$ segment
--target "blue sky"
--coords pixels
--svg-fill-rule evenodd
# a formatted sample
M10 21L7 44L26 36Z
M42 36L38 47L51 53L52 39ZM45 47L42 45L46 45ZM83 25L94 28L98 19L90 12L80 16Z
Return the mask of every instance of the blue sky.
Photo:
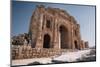
M88 6L84 5L86 6L81 5L77 5L65 4L56 4L52 3L54 4L46 3L41 3L37 2L39 3L33 2L27 2L13 1L12 4L12 21L11 26L12 24L11 31L12 29L11 36L12 36L24 33L27 33L29 28L30 19L33 12L36 7L36 5L41 5L41 4L46 6L46 7L50 6L48 7L59 8L66 10L70 15L74 16L77 21L77 23L81 24L80 25L81 38L86 41L89 41L89 45L91 46L95 45L95 22L96 24L95 19L95 6Z

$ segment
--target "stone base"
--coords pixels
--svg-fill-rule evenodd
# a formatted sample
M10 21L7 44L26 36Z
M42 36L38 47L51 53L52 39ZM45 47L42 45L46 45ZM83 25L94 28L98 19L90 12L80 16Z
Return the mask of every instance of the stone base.
M68 51L72 52L76 50L74 49L75 50L69 49L61 49L47 48L40 48L42 49L35 48L31 48L31 46L19 46L21 47L12 49L12 58L13 60L18 59L23 59L36 58L46 58L60 55L63 53L61 52L70 52Z
M13 61L15 59L23 59L36 58L44 58L51 57L62 53L61 52L60 50L53 49L49 48L51 49L42 49L30 48L32 49L27 50L29 49L22 49L24 50L16 49L12 50L12 57ZM19 51L20 51L20 52L19 53Z

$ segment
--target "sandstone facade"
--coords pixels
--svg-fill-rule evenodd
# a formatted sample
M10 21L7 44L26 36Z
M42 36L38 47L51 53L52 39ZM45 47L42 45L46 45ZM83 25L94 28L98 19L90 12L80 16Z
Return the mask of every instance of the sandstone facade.
M80 26L77 22L74 17L70 15L65 11L61 9L57 8L52 8L50 7L46 8L42 5L43 6L37 6L37 7L33 13L32 18L31 16L31 21L29 31L30 37L31 35L32 43L32 47L35 48L47 48L62 49L77 49L86 48L80 45L84 44L80 42L82 42L81 39L80 30Z

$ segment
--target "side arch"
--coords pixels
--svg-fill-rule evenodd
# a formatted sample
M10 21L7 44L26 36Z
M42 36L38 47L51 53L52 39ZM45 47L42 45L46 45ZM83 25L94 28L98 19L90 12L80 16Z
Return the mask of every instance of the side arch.
M43 40L43 48L50 48L50 46L51 38L49 34L45 34Z
M78 43L75 39L74 43L75 49L78 49Z

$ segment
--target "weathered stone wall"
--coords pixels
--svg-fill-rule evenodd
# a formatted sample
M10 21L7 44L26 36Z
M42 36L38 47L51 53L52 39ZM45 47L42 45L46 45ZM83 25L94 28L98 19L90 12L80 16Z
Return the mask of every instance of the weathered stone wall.
M21 45L23 46L17 46L17 47L12 49L12 60L21 59L25 59L38 58L46 58L50 57L48 58L52 57L50 58L58 56L62 54L62 52L68 52L79 51L77 50L73 49L75 50L69 49L57 49L59 50L51 48L47 49L48 48L39 49L35 48L31 48L31 46L27 45L29 46L25 45Z
M60 50L50 49L40 49L32 48L29 46L20 46L22 47L12 49L12 57L13 61L15 59L23 59L36 58L41 58L46 57L44 58L48 57L51 57L62 53L61 52Z

